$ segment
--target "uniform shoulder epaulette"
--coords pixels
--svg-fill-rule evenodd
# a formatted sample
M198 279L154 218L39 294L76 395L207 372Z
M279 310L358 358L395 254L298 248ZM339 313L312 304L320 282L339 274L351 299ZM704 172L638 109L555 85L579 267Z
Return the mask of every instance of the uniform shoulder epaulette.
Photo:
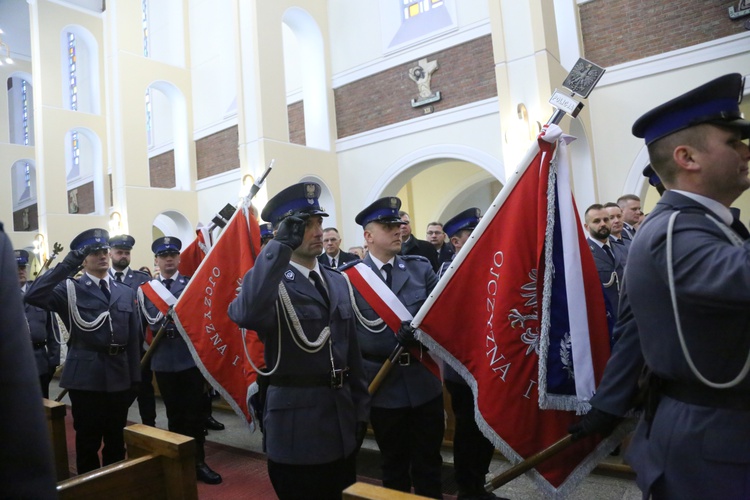
M364 262L360 259L356 259L356 260L348 262L344 264L338 268L338 271L341 272L362 262Z
M423 256L419 255L415 255L411 254L412 255L401 255L399 256L402 260L407 261L422 261L426 263L431 265L429 259Z
M149 274L143 271L139 270L132 269L131 271L135 274L133 275L142 276L143 276L149 279L150 280L152 279L150 275L149 277Z

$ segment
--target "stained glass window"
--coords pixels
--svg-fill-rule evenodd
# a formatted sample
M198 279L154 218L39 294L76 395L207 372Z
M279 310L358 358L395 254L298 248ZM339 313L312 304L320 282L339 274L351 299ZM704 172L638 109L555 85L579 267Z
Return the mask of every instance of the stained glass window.
M76 71L76 36L72 33L68 33L68 67L70 91L70 102L71 110L78 110L78 93Z
M151 92L148 88L145 93L146 120L147 142L150 147L152 143L153 129L152 105L151 100Z
M142 0L142 21L143 43L143 52L145 57L149 57L149 48L148 9L148 0Z
M445 0L402 0L403 4L404 21L415 17L422 13L428 12L432 9L443 6Z
M29 122L29 114L28 91L28 85L25 80L21 80L21 90L22 112L23 143L26 147L30 145Z
M68 175L68 180L74 179L80 176L80 151L78 133L75 129L71 133L71 169Z

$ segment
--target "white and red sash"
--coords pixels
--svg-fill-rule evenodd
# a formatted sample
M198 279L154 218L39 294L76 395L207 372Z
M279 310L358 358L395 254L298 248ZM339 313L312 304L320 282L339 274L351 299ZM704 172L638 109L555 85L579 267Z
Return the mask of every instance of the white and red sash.
M166 315L170 308L175 304L177 300L171 292L163 285L161 281L157 279L154 279L141 285L144 294L156 307L162 314Z
M369 266L361 262L344 270L351 283L364 299L395 334L399 329L403 321L411 321L413 317L390 288L386 284ZM412 357L421 361L437 378L441 378L439 366L430 355L423 356L419 347L413 347L408 349Z

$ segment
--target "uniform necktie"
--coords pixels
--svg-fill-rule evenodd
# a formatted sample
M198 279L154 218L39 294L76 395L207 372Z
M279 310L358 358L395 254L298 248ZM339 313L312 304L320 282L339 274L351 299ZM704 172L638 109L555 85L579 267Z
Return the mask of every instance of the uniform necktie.
M119 271L115 273L115 278L117 282L122 283L123 281L123 272L119 272Z
M390 263L386 263L388 264L384 264L381 268L381 271L385 272L385 281L389 289L390 288L392 287L392 266Z
M607 254L611 260L614 265L615 262L615 258L611 248L606 244L602 246L602 247Z
M331 260L331 266L332 268L336 268L336 260L337 259L333 258Z
M167 290L171 290L171 287L174 280L172 278L168 278L163 281L163 283Z
M110 300L111 296L107 282L105 279L100 279L99 283L99 287L106 297L108 301Z
M743 223L738 219L733 219L731 227L734 231L744 239L750 238L750 233Z
M331 305L330 304L327 292L321 278L316 271L310 271L309 276L313 283L315 287L323 298L327 305Z

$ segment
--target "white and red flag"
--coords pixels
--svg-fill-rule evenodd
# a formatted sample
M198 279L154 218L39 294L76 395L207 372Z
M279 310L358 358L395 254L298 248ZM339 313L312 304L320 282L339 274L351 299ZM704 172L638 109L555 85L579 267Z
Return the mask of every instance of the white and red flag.
M590 249L586 244L568 181L568 149L559 127L553 124L540 136L480 222L411 325L419 327L417 338L462 375L472 389L477 403L477 421L484 434L514 464L546 448L567 435L568 426L577 420L576 412L585 411L604 370L610 348L603 293ZM572 490L605 453L603 446L594 454L598 441L592 438L580 440L528 473L548 496L563 496Z
M263 358L262 344L244 336L238 326L227 317L229 303L235 298L242 279L247 271L254 265L256 257L260 251L260 232L258 223L249 208L245 207L236 211L206 256L202 261L175 305L173 316L178 329L188 345L198 367L209 382L236 412L253 425L252 417L248 407L248 397L257 377L248 359L248 354L258 367Z
M212 245L211 233L208 227L199 224L196 230L196 238L185 248L181 251L180 258L180 263L178 269L179 273L185 276L193 276L204 258L210 250Z

